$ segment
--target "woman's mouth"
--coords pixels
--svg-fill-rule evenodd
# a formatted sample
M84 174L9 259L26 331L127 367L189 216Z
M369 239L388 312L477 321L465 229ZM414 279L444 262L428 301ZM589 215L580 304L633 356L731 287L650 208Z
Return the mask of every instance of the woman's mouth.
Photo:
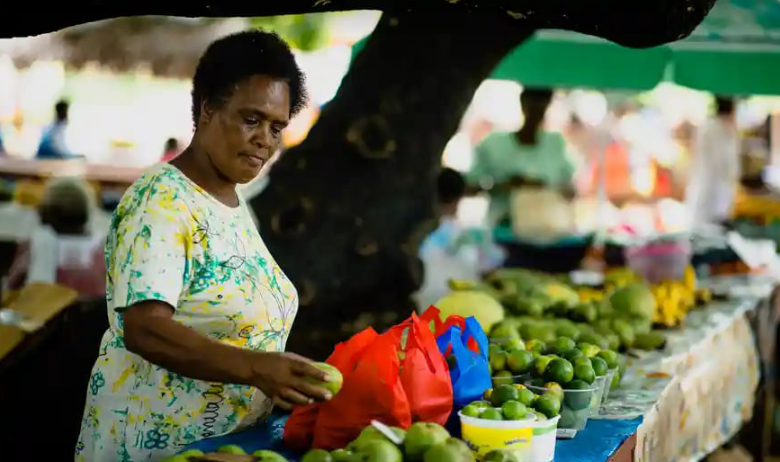
M257 168L261 167L265 163L265 159L261 156L257 155L241 154L241 158L253 168Z

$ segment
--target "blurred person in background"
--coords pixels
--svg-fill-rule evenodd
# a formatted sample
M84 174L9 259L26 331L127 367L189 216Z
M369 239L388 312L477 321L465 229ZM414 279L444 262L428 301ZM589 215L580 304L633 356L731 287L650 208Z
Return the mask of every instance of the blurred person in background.
M553 97L552 89L525 88L520 97L521 109L524 116L524 125L516 132L494 132L489 135L476 147L474 163L467 175L470 192L486 191L490 197L488 213L488 222L492 225L509 222L510 194L513 189L530 186L544 187L559 191L570 196L574 193L573 180L575 167L562 134L557 132L549 131L544 128L545 117Z
M715 114L709 117L698 132L694 145L689 183L686 192L686 202L689 208L694 226L706 223L718 223L729 219L740 179L740 141L736 121L736 106L734 98L719 96L715 98Z
M9 274L8 285L10 289L17 290L28 284L36 282L55 283L72 288L84 297L100 297L105 295L105 280L106 276L105 261L103 249L105 236L93 234L89 225L91 217L95 210L95 194L86 182L77 177L64 177L51 180L47 183L39 209L40 225L34 229L28 241L21 243Z
M68 123L69 103L63 100L56 102L54 109L55 111L55 120L51 125L44 129L36 154L36 159L43 160L57 160L81 157L73 152L68 145L67 138Z
M458 220L458 211L459 205L466 192L466 183L463 175L453 169L444 167L437 178L437 198L440 214L439 226L422 242L419 254L423 263L424 273L423 285L415 296L419 310L423 311L450 292L448 280L478 280L481 272L489 271L500 265L503 256L498 248L493 245L489 237L480 236L476 230L464 228Z
M161 160L163 162L167 162L172 160L180 154L180 149L179 144L177 139L174 138L170 138L166 140L163 153Z

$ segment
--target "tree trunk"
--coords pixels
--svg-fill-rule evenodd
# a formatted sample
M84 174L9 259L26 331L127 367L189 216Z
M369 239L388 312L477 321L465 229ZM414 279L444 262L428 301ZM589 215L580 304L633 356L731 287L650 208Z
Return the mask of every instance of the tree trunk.
M476 89L508 51L530 35L530 30L521 32L496 19L452 11L447 17L422 15L385 14L367 44L355 60L335 98L323 109L320 119L302 144L286 152L272 169L270 185L251 205L261 221L261 232L268 247L300 291L301 307L290 349L315 356L327 355L335 342L370 323L383 325L408 315L413 306L409 298L422 282L422 269L417 253L420 242L438 223L434 189L443 149L455 132ZM358 316L365 312L380 313L377 317Z

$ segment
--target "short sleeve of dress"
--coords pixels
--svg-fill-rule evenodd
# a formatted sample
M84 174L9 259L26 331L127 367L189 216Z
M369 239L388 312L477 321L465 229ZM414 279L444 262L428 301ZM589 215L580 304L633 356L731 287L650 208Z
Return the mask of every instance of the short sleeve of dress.
M188 212L185 204L169 186L163 184L151 186L144 196L120 205L115 215L112 233L107 242L107 262L109 307L119 311L141 302L153 300L164 302L176 309L191 279L192 237L187 220Z

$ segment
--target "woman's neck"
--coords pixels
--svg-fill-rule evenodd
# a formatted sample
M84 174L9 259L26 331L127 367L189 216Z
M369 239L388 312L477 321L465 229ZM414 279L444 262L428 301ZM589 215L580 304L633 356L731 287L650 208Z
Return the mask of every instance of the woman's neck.
M236 184L231 182L223 176L213 164L205 151L198 148L194 140L193 143L178 156L169 162L176 167L190 179L218 200L228 206L233 207L237 207L239 202L236 190Z

